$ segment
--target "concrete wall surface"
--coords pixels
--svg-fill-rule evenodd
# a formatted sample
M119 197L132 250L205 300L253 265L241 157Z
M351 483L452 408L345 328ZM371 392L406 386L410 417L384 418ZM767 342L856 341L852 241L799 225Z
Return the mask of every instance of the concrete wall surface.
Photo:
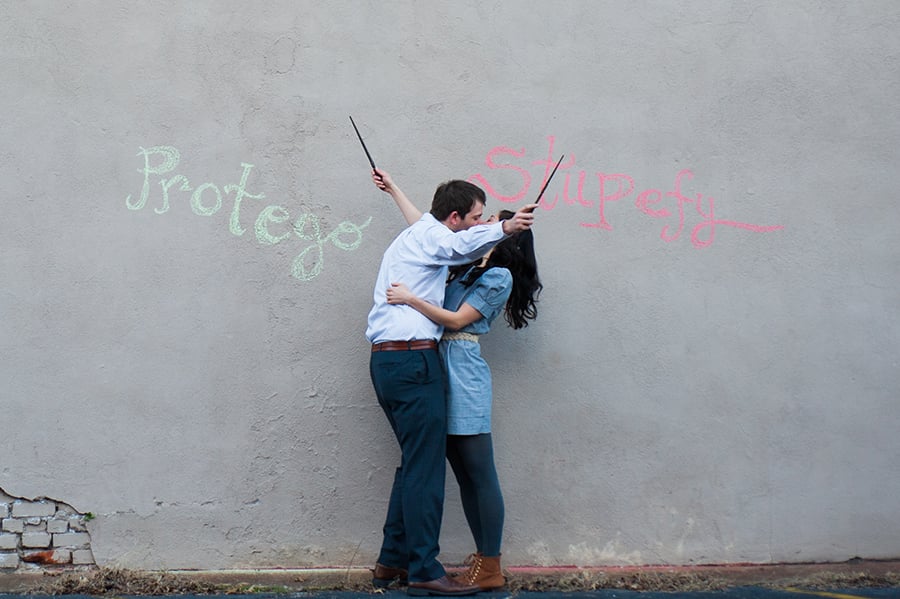
M427 209L436 184L450 178L471 179L488 191L488 211L532 201L558 157L566 155L539 208L535 233L544 288L537 321L519 332L497 323L482 345L494 374L494 441L507 508L503 556L509 565L701 564L900 557L900 235L900 4L893 1L699 1L435 2L164 0L147 3L37 1L0 3L0 203L0 488L10 502L49 498L84 514L96 563L146 568L241 568L371 564L375 557L398 449L371 387L364 329L380 255L404 224L392 201L371 184L368 165L347 117L352 114L377 164L390 172L419 206ZM448 480L441 557L452 564L472 550L454 481Z

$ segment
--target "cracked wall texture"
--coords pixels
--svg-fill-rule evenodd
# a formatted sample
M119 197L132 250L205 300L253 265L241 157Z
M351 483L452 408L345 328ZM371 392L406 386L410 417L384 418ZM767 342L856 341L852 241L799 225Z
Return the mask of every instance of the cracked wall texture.
M900 557L900 409L900 238L897 234L900 143L900 4L887 0L858 3L749 1L393 2L221 1L131 3L87 1L0 4L0 182L0 359L1 486L10 497L53 497L92 515L90 545L96 563L148 568L284 567L371 564L376 555L398 450L369 383L365 320L381 253L404 224L389 198L372 186L366 160L347 117L352 114L377 164L390 172L419 207L427 208L437 183L452 177L476 180L489 191L488 212L532 200L560 154L566 156L539 209L535 233L544 288L537 322L518 332L497 323L481 343L494 375L494 442L506 504L504 559L508 564L683 564ZM449 479L441 559L458 563L472 548L453 481Z

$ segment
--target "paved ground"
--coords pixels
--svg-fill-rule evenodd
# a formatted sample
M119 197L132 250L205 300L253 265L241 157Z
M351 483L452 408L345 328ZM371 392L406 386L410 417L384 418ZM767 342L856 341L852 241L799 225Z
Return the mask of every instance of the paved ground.
M667 567L550 568L508 567L509 585L505 591L477 594L476 599L719 599L900 599L900 560L857 560L840 563L820 564L792 564ZM56 572L56 577L37 571L0 574L0 599L34 599L52 596L85 599L102 595L113 598L151 595L176 599L209 599L209 593L233 599L372 599L380 594L383 599L406 599L405 590L375 592L371 586L371 573L366 567L285 570L181 571L153 572L106 568ZM90 585L62 585L58 583L86 580Z
M818 591L783 589L770 589L758 587L740 587L722 591L666 592L611 590L599 590L587 592L521 592L514 594L497 592L477 594L477 599L505 599L512 596L518 599L815 599L819 598L834 599L900 599L900 588L864 589L839 589ZM301 598L324 599L371 599L374 595L370 593L342 591L323 591L317 592L265 593L242 595L227 595L228 599L282 599ZM89 595L68 595L0 594L0 599L40 599L45 598L94 599ZM210 595L172 595L159 597L161 599L209 599ZM391 591L379 595L385 599L407 599L407 594L402 591Z

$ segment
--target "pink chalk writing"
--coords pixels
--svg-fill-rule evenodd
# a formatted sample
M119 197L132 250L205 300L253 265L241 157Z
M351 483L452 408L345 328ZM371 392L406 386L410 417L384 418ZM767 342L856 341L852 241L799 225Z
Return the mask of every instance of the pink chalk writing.
M714 198L697 193L693 198L683 192L683 182L694 179L694 173L687 168L677 172L671 190L646 189L637 194L635 205L640 212L654 219L667 219L660 232L660 238L669 244L680 239L685 230L686 222L691 218L690 241L695 248L707 248L713 243L717 227L731 227L758 233L772 232L783 229L782 225L758 225L716 218ZM564 175L562 193L551 196L545 193L540 203L541 208L548 211L556 209L561 199L564 205L597 208L596 221L580 223L581 227L613 231L608 212L617 204L606 205L625 199L635 191L635 181L629 174L595 172L598 189L597 199L587 199L584 194L587 171L572 171L576 164L575 155L567 153L570 157L558 167ZM487 153L485 164L490 170L504 170L516 172L522 181L519 188L511 194L506 194L494 187L485 175L477 173L469 178L480 185L489 196L505 203L516 203L526 198L532 186L532 177L527 169L514 163L512 159L522 159L527 155L524 148L518 150L498 145ZM555 164L554 136L550 136L547 157L533 161L531 166L544 166L543 178L537 188L541 188L547 180ZM573 182L573 175L577 175L577 182ZM700 222L692 224L697 217Z

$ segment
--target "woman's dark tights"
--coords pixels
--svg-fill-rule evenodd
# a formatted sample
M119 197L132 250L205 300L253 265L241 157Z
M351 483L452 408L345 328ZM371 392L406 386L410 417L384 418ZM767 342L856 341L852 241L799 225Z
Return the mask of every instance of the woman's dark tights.
M467 521L474 538L477 551L488 557L500 556L504 513L504 503L494 463L491 433L473 435L447 435L447 456L460 488L462 504Z

